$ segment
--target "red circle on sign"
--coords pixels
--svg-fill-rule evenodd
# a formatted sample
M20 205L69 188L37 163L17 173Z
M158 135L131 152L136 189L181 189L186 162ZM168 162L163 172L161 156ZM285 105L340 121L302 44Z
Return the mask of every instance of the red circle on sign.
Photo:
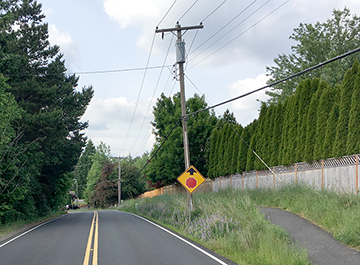
M197 184L197 180L195 178L191 177L190 176L187 180L186 178L186 186L189 188L195 188Z

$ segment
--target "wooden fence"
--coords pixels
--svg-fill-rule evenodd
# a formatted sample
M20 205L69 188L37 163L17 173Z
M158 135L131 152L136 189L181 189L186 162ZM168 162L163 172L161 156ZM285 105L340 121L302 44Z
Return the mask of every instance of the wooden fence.
M202 193L220 190L226 188L245 189L268 188L276 189L282 186L294 183L303 182L317 189L326 189L333 190L337 192L358 193L359 189L359 183L358 179L359 173L359 155L352 155L339 158L333 158L310 163L298 163L288 166L280 166L274 167L270 170L255 171L239 173L224 177L219 177L212 180L208 179L193 193ZM147 192L139 196L141 198L158 196L164 194L174 195L177 194L186 194L186 190L179 184L175 184Z

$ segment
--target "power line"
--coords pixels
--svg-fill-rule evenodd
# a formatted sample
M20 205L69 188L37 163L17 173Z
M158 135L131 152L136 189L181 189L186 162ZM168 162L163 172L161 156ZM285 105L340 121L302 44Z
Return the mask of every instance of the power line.
M149 104L145 115L140 129L135 140L133 145L130 149L131 151L134 147L134 146L136 143L140 134L146 119L151 106L157 89L159 85L162 74L164 68L162 68L159 75L158 79L153 92L151 100L150 99ZM165 65L166 61L167 60L171 45L173 40L173 36L172 36L166 55L164 59L163 65Z
M353 54L360 51L360 47L356 49L348 52L321 63L314 66L306 69L290 76L282 79L280 80L267 85L254 90L239 96L225 101L209 107L192 113L186 115L186 117L188 117L192 115L195 115L200 112L215 108L225 104L227 104L238 99L248 96L254 93L274 86L278 84L286 81L311 71L322 67L327 64L331 63L337 60L344 58Z
M131 119L129 128L125 138L123 146L120 153L121 153L124 148L126 142L130 132L137 109L144 83L147 72L147 70L146 70L145 70L141 84L134 111ZM156 34L154 34L148 57L146 67L144 68L148 69L147 68L149 64L153 48Z
M123 69L107 70L89 71L78 72L68 73L66 74L73 75L81 75L94 74L98 74L115 73L124 72L139 71L156 69L167 68L171 67L171 65L163 65L161 66L151 66L135 68L127 68Z
M214 34L201 44L193 51L191 52L193 53L201 47L216 35L220 32L232 22L242 14L254 4L257 0L255 0L251 3L244 9L240 12L233 18L227 23L216 32ZM223 36L222 36L223 38L226 34ZM237 24L236 28L238 26ZM206 49L203 51L204 52Z
M165 18L173 7L177 1L178 0L175 0L168 10L160 21L157 26L161 25L160 24Z
M188 9L178 20L179 23L180 21L193 7L198 1L199 0L196 0Z
M214 13L228 0L225 0L216 8L208 15L200 22L202 23Z
M258 24L277 10L281 7L287 2L291 0L287 0L287 1L264 17L257 22L241 33L221 47L214 52L209 55L194 65L191 67L193 67L198 64L205 60L232 42L251 29ZM244 19L234 27L226 33L216 41L210 45L200 53L191 59L194 59L214 45L231 32L252 16L270 2L270 0L269 0L266 2L261 6Z

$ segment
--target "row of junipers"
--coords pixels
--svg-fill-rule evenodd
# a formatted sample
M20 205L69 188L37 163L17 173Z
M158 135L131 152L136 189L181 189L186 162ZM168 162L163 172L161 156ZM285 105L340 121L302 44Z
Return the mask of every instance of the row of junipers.
M59 47L50 45L48 38L48 25L42 21L45 17L41 11L41 5L32 0L2 0L0 4L0 224L10 223L19 219L30 219L44 215L51 211L57 210L64 206L73 178L72 171L87 141L83 131L87 126L87 122L81 122L80 118L84 113L93 95L92 87L86 87L76 90L78 79L75 75L67 75L64 61Z
M255 156L254 151L266 162L268 166L287 165L303 161L310 162L333 157L355 154L360 152L360 64L356 59L352 66L346 73L341 84L333 86L318 78L312 79L306 79L300 82L295 93L287 98L284 103L266 105L264 102L261 107L259 118L244 128L240 125L228 123L221 128L213 130L211 135L208 176L212 178L246 171L267 169L263 162Z

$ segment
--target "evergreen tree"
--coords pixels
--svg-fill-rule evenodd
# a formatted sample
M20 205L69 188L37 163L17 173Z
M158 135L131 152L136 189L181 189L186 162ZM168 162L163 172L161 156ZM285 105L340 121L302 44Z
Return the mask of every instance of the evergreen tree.
M319 102L317 117L316 124L316 131L314 149L314 155L313 160L317 161L324 158L324 143L326 131L326 126L330 116L331 111L333 107L336 93L336 90L330 86L327 85L324 89L320 97Z
M243 130L241 134L241 138L242 138L239 142L239 151L237 165L237 172L240 173L244 172L246 170L247 164L247 156L250 143L251 139L251 134L252 124L257 122L256 121L255 119L252 123L246 126Z
M212 133L211 134L211 138L209 160L209 164L208 177L211 178L215 178L216 176L216 167L217 159L216 152L217 144L216 146L219 137L219 133L217 129L213 129Z
M218 172L221 176L225 176L227 175L227 171L226 166L228 160L226 156L226 151L228 146L227 143L228 142L231 131L230 125L227 122L223 127L220 132L221 137L219 145L218 154L218 166L219 172Z
M300 82L303 84L298 94L296 91L295 96L299 97L298 98L299 102L298 116L297 129L295 143L295 151L296 155L292 159L290 163L300 162L305 160L304 154L305 154L306 139L307 129L307 116L309 109L310 103L312 98L315 94L317 89L318 89L319 79L315 79L311 80L312 79L306 79Z
M231 174L238 173L237 164L239 157L239 150L241 143L243 140L241 137L241 135L243 131L243 127L239 124L238 124L235 129L235 135L233 141L233 149L231 161Z
M236 172L232 172L231 166L232 162L232 157L234 146L235 139L236 135L236 132L234 128L235 125L230 125L229 128L228 137L226 143L226 147L224 155L223 166L223 175L225 175L227 176L234 173Z
M256 141L257 137L256 133L256 129L258 125L258 120L254 120L254 122L250 124L250 132L249 130L250 135L249 142L248 141L249 146L250 147L245 150L247 150L246 163L246 171L250 171L255 169L254 164L256 158L254 153L256 145Z
M284 111L284 107L282 103L279 103L275 106L274 115L272 134L273 136L272 138L270 150L271 150L271 158L270 162L271 166L276 166L280 164L280 157L282 133L283 123L285 114Z
M286 109L286 116L285 116L283 132L281 156L282 160L281 161L282 164L287 165L294 163L295 161L296 141L298 129L297 127L298 123L298 119L299 99L296 94L288 98L290 99L285 103ZM296 91L300 91L304 85L304 83L300 83Z
M265 136L265 148L263 152L263 158L270 167L271 163L273 150L273 145L272 145L274 134L273 136L275 117L275 113L276 105L272 104L268 106L268 108L266 117Z
M258 125L256 128L255 134L256 139L254 139L255 143L255 151L261 158L266 163L265 159L267 150L266 151L267 145L267 139L266 137L269 132L268 129L267 121L268 113L268 108L264 102L262 102L260 113L258 120ZM265 169L266 167L257 157L254 161L254 169L259 170Z
M324 159L331 158L335 157L334 150L334 141L336 137L336 128L338 123L339 115L339 107L341 95L341 90L340 86L336 86L335 90L334 103L331 110L329 117L326 124L325 136L323 144L323 151L322 158Z
M311 100L307 114L306 121L306 138L304 152L303 156L305 161L311 164L314 160L314 150L316 135L317 127L317 116L320 98L327 85L325 81L321 81L319 82L315 79L311 82L315 90L317 86L317 90L316 93L312 96ZM316 80L316 82L313 81Z
M360 97L360 69L358 74L355 78L354 86L354 90L352 95L350 112L349 114L349 118L348 131L346 149L346 154L351 155L360 153Z
M351 101L357 77L360 73L360 64L356 59L353 65L346 73L342 85L341 98L339 108L339 116L338 123L336 129L336 134L334 146L334 156L339 157L347 155L346 151L347 137L349 130L348 131L349 118L349 114L351 106Z
M25 111L17 124L23 135L18 143L25 148L30 143L36 143L36 148L27 149L27 158L32 164L32 174L37 177L32 179L32 194L27 194L27 198L35 204L39 214L45 214L47 211L60 208L62 201L58 200L59 192L63 192L62 196L66 195L64 188L69 177L68 173L72 171L85 144L86 139L83 134L83 130L87 127L87 123L80 122L80 118L83 114L93 95L92 87L83 88L81 92L74 91L79 79L74 75L66 75L66 69L58 46L50 46L48 39L48 25L42 22L45 16L41 12L41 5L31 0L23 1L4 1L0 7L2 16L0 18L0 71L6 78L9 85L7 91L13 94L20 107Z

